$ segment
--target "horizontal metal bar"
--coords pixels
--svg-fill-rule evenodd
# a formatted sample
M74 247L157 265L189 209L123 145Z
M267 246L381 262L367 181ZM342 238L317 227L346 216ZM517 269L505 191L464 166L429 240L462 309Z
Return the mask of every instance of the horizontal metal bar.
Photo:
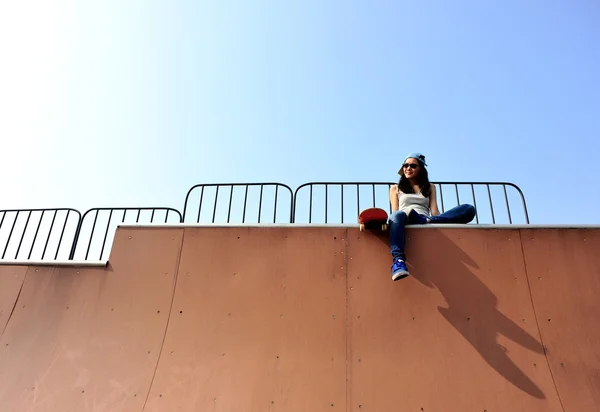
M68 210L75 212L80 213L77 209L69 208L26 208L24 209L4 209L0 210L0 214L2 212L27 212L31 211L32 212L53 211L70 211Z

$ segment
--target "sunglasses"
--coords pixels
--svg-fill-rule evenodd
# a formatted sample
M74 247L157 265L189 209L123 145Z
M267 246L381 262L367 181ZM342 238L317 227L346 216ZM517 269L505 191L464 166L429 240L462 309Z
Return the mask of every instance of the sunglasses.
M418 164L410 163L405 163L404 165L403 163L403 168L408 168L415 169L419 167L419 165Z

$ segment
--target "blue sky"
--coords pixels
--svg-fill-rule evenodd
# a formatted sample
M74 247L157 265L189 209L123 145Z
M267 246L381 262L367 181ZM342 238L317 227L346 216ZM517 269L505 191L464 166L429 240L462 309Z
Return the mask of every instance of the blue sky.
M294 187L308 181L395 181L404 154L418 150L426 155L432 180L483 181L512 181L524 190L532 224L599 224L598 162L600 127L600 4L590 1L505 1L500 3L465 1L396 2L288 1L114 1L92 2L59 0L51 3L4 2L0 7L0 134L3 144L0 185L2 207L71 207L164 205L182 209L186 191L196 183L278 181Z

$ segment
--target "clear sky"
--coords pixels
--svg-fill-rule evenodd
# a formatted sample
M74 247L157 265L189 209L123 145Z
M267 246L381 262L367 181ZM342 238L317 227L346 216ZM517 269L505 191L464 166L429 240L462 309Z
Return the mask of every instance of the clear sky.
M162 205L182 209L186 190L196 183L278 181L294 187L313 180L360 181L393 181L405 154L416 150L426 154L432 180L509 181L521 186L526 196L532 223L600 224L599 156L600 152L600 3L592 1L383 1L162 1L108 0L100 2L55 0L31 2L3 1L0 6L0 136L3 145L0 166L0 208L70 206L83 211L93 206Z

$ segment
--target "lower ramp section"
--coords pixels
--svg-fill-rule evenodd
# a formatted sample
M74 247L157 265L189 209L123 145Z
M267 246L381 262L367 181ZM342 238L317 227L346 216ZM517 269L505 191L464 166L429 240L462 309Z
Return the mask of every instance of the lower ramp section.
M391 281L391 260L387 239L379 239L371 234L349 231L349 355L351 372L349 376L350 411L557 411L561 409L544 354L530 297L518 230L486 231L448 229L408 229L407 255L411 276L395 283Z
M0 337L1 337L15 306L22 287L27 267L19 266L11 266L1 267L0 265Z
M600 230L574 230L541 229L539 230L524 230L522 234L525 254L534 302L540 323L542 337L548 350L548 357L560 396L566 411L600 411L600 329L598 324L600 319Z
M189 228L186 232L173 308L163 351L145 411L346 411L346 248L345 229L197 229Z
M0 341L0 410L13 412L28 411L58 412L109 411L142 411L157 362L167 322L174 285L176 264L181 244L182 230L163 231L138 230L118 232L109 269L45 268L29 268L17 306Z

